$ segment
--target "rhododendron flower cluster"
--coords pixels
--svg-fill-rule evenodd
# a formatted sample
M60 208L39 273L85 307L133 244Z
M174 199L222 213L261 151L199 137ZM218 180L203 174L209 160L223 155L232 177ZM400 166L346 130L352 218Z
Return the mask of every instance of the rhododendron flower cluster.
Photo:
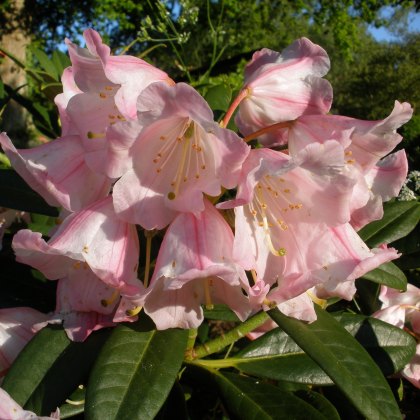
M41 271L47 279L58 281L56 312L49 315L48 322L62 322L72 340L82 341L95 329L135 320L142 309L151 317L158 329L198 327L203 320L203 306L210 310L214 304L224 303L243 321L256 312L277 306L287 314L312 323L316 318L313 302L334 297L351 300L355 292L354 280L383 263L399 258L396 250L385 246L370 250L356 232L368 223L382 217L382 203L397 195L407 175L407 161L404 150L389 154L402 139L395 130L409 120L413 112L410 104L396 102L391 114L382 121L362 121L329 113L334 90L324 77L330 66L327 52L303 37L280 53L266 49L256 52L245 70L244 86L219 124L205 99L190 85L173 81L166 73L140 59L125 55L113 56L96 31L85 30L86 49L67 41L72 65L62 73L63 93L56 97L63 131L60 138L30 150L17 150L4 132L0 137L0 143L15 169L50 205L62 207L61 223L45 240L40 233L24 230L18 232L12 241L17 260ZM138 232L145 232L148 244L161 240L159 253L152 274L148 249L139 249ZM226 128L234 112L238 132ZM146 260L144 270L139 270L139 261Z

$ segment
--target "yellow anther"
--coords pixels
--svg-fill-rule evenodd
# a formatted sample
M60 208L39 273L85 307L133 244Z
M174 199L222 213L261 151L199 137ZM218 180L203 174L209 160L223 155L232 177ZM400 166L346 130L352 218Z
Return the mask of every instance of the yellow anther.
M107 96L105 93L101 92L99 94L100 98L105 99Z
M105 138L105 133L95 133L90 131L88 132L87 133L87 137L90 139L101 138Z
M170 192L167 194L167 198L170 200L174 200L176 197L175 193L174 192Z
M137 306L132 309L126 311L126 315L132 317L137 315L141 312L142 308L141 306Z

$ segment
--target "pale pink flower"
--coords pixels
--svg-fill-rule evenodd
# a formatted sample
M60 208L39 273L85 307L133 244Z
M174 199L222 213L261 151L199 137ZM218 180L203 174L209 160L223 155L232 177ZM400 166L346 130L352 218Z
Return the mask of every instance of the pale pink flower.
M116 326L116 322L132 322L137 318L119 315L117 321L115 318L116 311L121 303L119 290L111 287L100 280L85 263L75 263L68 273L68 276L59 280L57 288L57 302L55 311L53 316L51 316L51 321L62 321L65 330L69 338L73 341L83 341L89 336L91 332L106 327ZM131 286L135 287L136 283L133 281Z
M214 196L221 194L221 187L232 188L236 186L241 167L249 151L249 147L232 131L220 128L213 120L213 113L203 98L191 87L183 83L171 87L164 83L155 83L145 89L139 98L139 124L144 127L137 139L133 143L130 150L133 168L125 173L115 184L113 192L114 204L117 214L125 220L138 224L148 230L161 229L168 225L179 212L192 212L197 213L204 210L203 194ZM115 140L119 142L122 135L115 134Z
M36 333L46 325L49 318L47 315L28 307L10 308L0 309L0 379L4 376L15 359L24 347ZM0 414L2 405L0 402Z
M38 416L34 413L30 411L25 410L11 398L9 394L4 390L0 388L0 418L3 420L49 420L60 419L60 412L59 408L53 413L51 413L49 417L43 416Z
M381 309L373 314L373 316L386 322L401 328L408 324L412 327L411 328L416 334L420 334L420 289L411 284L407 284L407 292L402 292L382 285L379 298L382 303Z
M332 88L329 82L321 77L329 71L330 63L327 53L319 46L314 44L306 38L301 38L289 46L280 53L267 49L256 52L245 70L245 81L243 89L248 92L247 97L240 103L239 110L235 120L242 133L246 135L278 122L293 120L302 115L311 114L324 114L329 111L332 100ZM266 134L260 137L261 142L266 145L275 143L276 135Z
M394 249L370 251L348 223L350 216L350 201L354 180L346 176L339 168L344 156L343 148L334 140L322 144L316 143L306 146L294 160L282 153L267 149L253 150L243 166L244 176L239 185L236 199L218 206L224 208L236 206L234 257L247 270L254 269L265 283L278 285L276 292L271 292L270 298L278 303L286 301L299 295L320 283L323 288L347 299L354 293L354 280L384 262L397 258L398 254ZM339 286L344 282L350 282L351 288Z
M127 119L135 119L137 114L137 99L140 93L149 85L158 81L164 81L170 84L174 84L166 73L138 58L124 55L116 56L111 56L109 47L103 43L99 34L91 29L84 31L87 48L81 48L67 40L70 58L72 62L72 79L69 74L65 80L69 87L64 95L59 97L60 114L66 122L66 127L72 126L71 130L77 132L81 137L86 154L85 158L88 166L96 172L104 172L107 152L106 130L111 126ZM72 81L80 92L75 94L75 90Z
M277 135L277 143L288 144L290 155L294 156L309 144L316 143L323 143L330 139L337 140L345 149L346 163L353 171L357 182L352 199L352 225L357 230L374 220L382 219L383 213L383 203L393 197L397 196L406 178L408 166L404 150L388 155L403 138L395 130L410 120L413 110L410 104L395 101L394 108L389 116L383 120L375 121L365 121L337 115L304 115L290 123L288 127L277 131L273 135Z
M379 311L375 312L372 316L386 322L401 328L407 328L413 332L417 339L420 337L420 289L409 283L405 292L400 292L382 285L379 298L382 303L382 307ZM415 356L411 360L400 373L405 378L411 382L415 387L420 389L420 344L417 344Z
M227 304L242 321L250 314L251 308L242 290L248 287L248 282L244 270L232 259L233 234L228 224L213 206L205 200L205 210L197 214L187 213L180 213L169 227L166 233L161 246L152 280L144 300L144 310L154 321L158 329L175 328L197 328L203 320L203 311L200 304L210 305L221 303Z
M61 206L70 211L77 211L110 193L111 182L106 176L94 172L85 164L85 151L78 136L72 135L66 136L45 144L29 149L16 150L6 133L1 133L0 142L13 167L32 189L39 193L51 206Z
M81 263L85 262L96 275L106 284L117 289L131 289L130 283L136 275L139 253L139 247L136 227L117 218L114 212L111 197L107 197L78 212L74 213L67 217L47 243L42 239L41 234L27 230L20 230L13 239L13 245L16 255L17 261L30 265L42 272L48 279L59 279L68 276L69 270L75 269Z

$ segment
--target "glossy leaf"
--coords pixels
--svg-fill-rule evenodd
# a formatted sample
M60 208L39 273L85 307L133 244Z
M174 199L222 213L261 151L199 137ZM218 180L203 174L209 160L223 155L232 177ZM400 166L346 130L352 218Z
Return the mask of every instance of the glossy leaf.
M111 336L99 355L89 380L86 394L85 413L86 419L108 419L137 418L146 420L154 418L164 403L174 383L183 359L189 331L173 329L158 332L140 321L135 324L121 325L115 328Z
M413 201L400 202L397 201L393 202L384 203L384 215L382 219L371 223L366 226L358 232L362 239L371 247L375 247L380 245L383 243L390 243L399 239L407 235L413 230L420 220L420 203Z
M360 413L369 419L400 419L401 415L397 404L390 388L381 371L366 351L346 330L342 325L324 310L317 309L317 321L309 325L284 315L276 308L268 312L274 321L318 364L341 390Z
M280 329L276 329L252 342L227 363L246 373L258 375L269 378L280 380L320 385L333 384L328 376L316 363L312 361L290 336ZM402 330L376 319L359 315L347 314L337 314L333 317L365 347L386 375L394 373L402 369L411 358L415 350L414 340ZM316 333L318 323L305 325ZM330 341L336 338L333 331Z
M83 343L72 342L67 337L63 329L49 326L40 331L29 343L20 354L10 369L3 383L4 389L12 395L14 399L26 409L42 415L47 415L57 409L79 384L86 380L89 371L101 347L108 337L110 331L104 330L94 333Z
M329 420L340 420L340 417L336 409L329 400L319 393L317 392L306 390L299 390L294 394L315 408L321 413Z
M212 371L214 378L222 397L225 406L229 412L235 418L239 418L244 420L293 419L302 418L321 419L326 420L327 418L310 404L297 397L292 393L283 391L276 387L258 380L226 372Z
M84 412L84 405L85 395L86 391L84 387L78 387L76 391L72 393L66 401L69 401L64 404L60 406L60 420L70 418L76 415Z
M385 285L389 287L403 291L407 290L407 279L405 275L394 263L388 262L369 272L365 274L362 278L379 284Z
M42 197L30 188L20 176L13 170L0 170L0 207L4 207L24 211L57 217L58 213L57 209L48 205Z

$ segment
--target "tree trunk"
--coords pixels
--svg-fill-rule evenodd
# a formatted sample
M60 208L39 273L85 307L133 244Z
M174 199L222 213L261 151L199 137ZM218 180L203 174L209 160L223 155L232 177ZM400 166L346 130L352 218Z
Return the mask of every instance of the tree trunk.
M12 54L21 61L25 62L26 58L26 48L31 42L30 36L19 22L19 18L24 8L24 0L12 0L10 11L6 12L6 19L8 23L0 32L0 45L4 49ZM31 125L30 116L27 111L14 101L12 99L6 107L1 117L0 124L0 131L6 131L13 140L16 145L21 146L27 143L29 139L29 134ZM8 57L2 57L0 60L0 77L3 83L15 89L26 84L26 73ZM28 90L26 86L17 91L24 96Z

